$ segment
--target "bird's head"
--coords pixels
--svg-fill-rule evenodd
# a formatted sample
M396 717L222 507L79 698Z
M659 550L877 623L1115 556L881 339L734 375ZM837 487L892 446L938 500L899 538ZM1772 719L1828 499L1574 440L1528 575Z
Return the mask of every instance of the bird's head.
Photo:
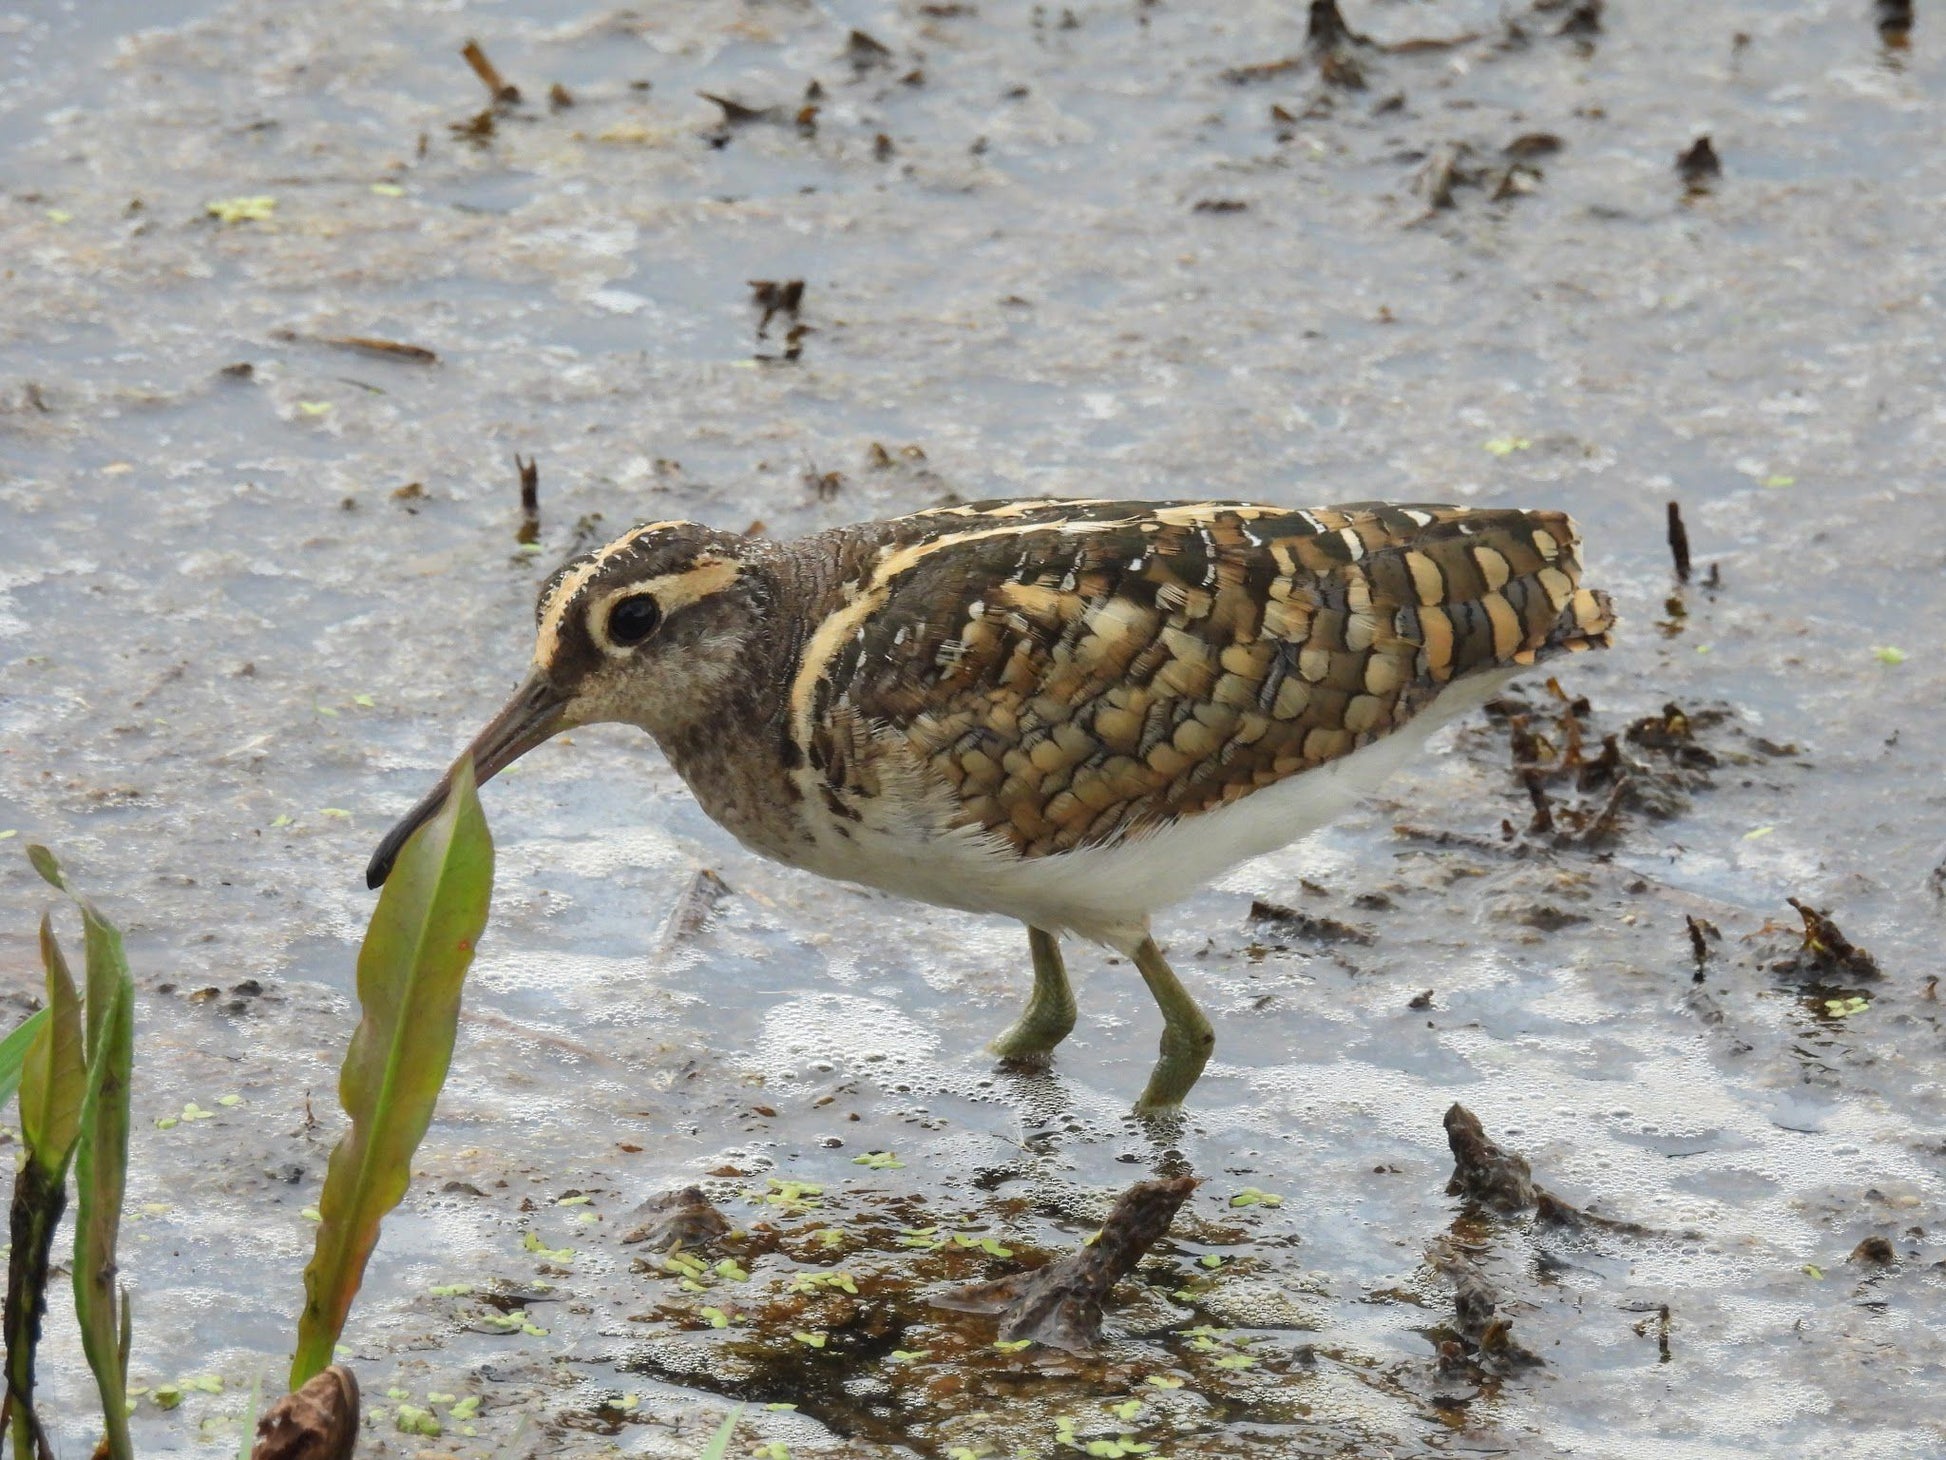
M581 725L609 721L635 724L662 739L678 735L707 720L720 708L769 598L766 578L750 561L748 540L692 523L660 522L636 528L603 547L572 560L556 571L539 592L534 660L527 679L466 749L481 784L553 735ZM440 810L451 787L451 771L382 840L367 869L368 886L382 886L405 839Z

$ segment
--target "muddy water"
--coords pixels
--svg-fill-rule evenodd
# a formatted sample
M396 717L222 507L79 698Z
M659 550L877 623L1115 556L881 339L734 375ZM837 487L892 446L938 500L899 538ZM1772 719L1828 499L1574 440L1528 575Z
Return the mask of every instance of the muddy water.
M1075 949L1084 1020L1049 1079L997 1076L979 1051L1026 989L1019 930L816 882L751 858L710 824L639 735L596 729L546 747L486 793L501 852L497 897L446 1099L345 1342L371 1399L370 1454L693 1454L731 1403L753 1400L739 1443L808 1456L1050 1454L1123 1437L1158 1454L1934 1455L1946 1440L1940 966L1946 498L1941 497L1942 51L1923 11L1909 50L1887 50L1861 4L1609 6L1598 33L1561 36L1567 8L1354 3L1351 25L1392 47L1355 49L1362 90L1321 80L1291 6L1026 5L295 6L185 4L0 13L0 831L49 842L128 928L142 992L137 1144L128 1243L142 1453L230 1449L252 1376L282 1374L325 1151L371 844L519 675L536 581L577 542L640 519L681 516L778 533L993 494L1233 496L1296 504L1378 497L1568 505L1627 624L1615 651L1562 670L1592 738L1682 704L1711 765L1624 740L1647 788L1606 841L1534 836L1501 721L1466 724L1368 810L1172 909L1158 927L1218 1025L1218 1053L1173 1141L1127 1123L1156 1029L1131 970ZM995 1275L1083 1238L1117 1189L1155 1168L1205 1177L1167 1247L1111 1312L1101 1361L992 1349L990 1321L929 1310L926 1285ZM1646 1231L1470 1217L1447 1195L1442 1111L1458 1099L1563 1199ZM623 1242L644 1197L698 1180L739 1230L687 1277ZM1539 1365L1500 1374L1439 1361L1460 1260L1477 1265ZM1829 909L1885 970L1876 982L1791 971L1790 895ZM48 1404L67 1454L89 1443L79 1356L59 1312L49 1327ZM32 989L38 882L10 861L0 964L11 998ZM485 101L456 51L472 35L530 98L482 138L454 133ZM799 359L759 332L747 280L805 279ZM1662 512L1673 495L1721 586L1672 594ZM666 946L665 921L701 867L735 890L701 934ZM541 461L541 550L516 548L515 451ZM793 114L818 80L816 124L722 125L701 90ZM1672 161L1711 133L1724 175L1687 195ZM430 366L317 343L377 335L437 352ZM1696 983L1684 915L1721 929ZM220 223L206 204L259 196L269 216ZM1557 747L1559 701L1519 687ZM1889 1267L1846 1259L1868 1235L1891 1240ZM1251 920L1259 899L1330 923ZM1419 179L1453 160L1449 208ZM853 26L892 53L846 55Z

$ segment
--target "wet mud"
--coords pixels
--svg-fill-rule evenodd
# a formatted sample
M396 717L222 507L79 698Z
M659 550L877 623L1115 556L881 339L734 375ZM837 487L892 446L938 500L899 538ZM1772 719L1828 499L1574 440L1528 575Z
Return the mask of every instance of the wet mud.
M284 1374L346 1035L371 846L524 669L535 587L558 560L637 521L684 517L776 535L992 495L1230 497L1302 505L1377 498L1567 507L1622 618L1615 649L1515 683L1352 816L1167 911L1156 933L1217 1028L1216 1054L1177 1128L1129 1119L1158 1031L1135 971L1102 950L1070 948L1082 1020L1049 1073L1000 1072L981 1051L1027 993L1022 930L820 882L755 859L710 824L638 733L599 727L551 743L487 789L499 877L446 1095L344 1339L371 1456L694 1455L739 1402L738 1456L1937 1455L1946 1439L1946 1121L1938 984L1946 863L1946 421L1936 297L1946 228L1942 53L1923 6L1762 4L937 4L399 7L172 0L0 16L0 997L30 1006L40 885L7 847L42 840L125 928L139 988L135 1150L125 1242L140 1453L234 1453L251 1382ZM1200 1182L1100 1303L1099 1337L1075 1354L933 1301L1072 1256L1136 1182ZM86 1371L57 1307L42 1380L61 1453L84 1451ZM1501 1178L1448 1191L1456 1102Z

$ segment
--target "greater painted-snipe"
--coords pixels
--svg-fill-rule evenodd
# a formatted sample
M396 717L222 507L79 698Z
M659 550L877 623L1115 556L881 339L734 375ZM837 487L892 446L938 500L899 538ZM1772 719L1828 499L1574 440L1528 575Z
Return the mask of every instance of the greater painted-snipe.
M561 730L613 720L647 729L710 815L750 848L792 866L956 909L1007 915L1027 925L1035 980L1025 1012L991 1047L1007 1061L1045 1064L1076 1018L1057 939L1065 932L1113 947L1134 961L1163 1012L1162 1051L1137 1106L1150 1112L1179 1106L1213 1048L1213 1030L1148 933L1150 915L1236 863L1301 838L1376 786L1447 720L1485 701L1507 678L1541 659L1607 644L1613 616L1605 594L1582 587L1575 525L1560 512L1363 503L1307 510L1235 503L1019 500L955 506L778 543L683 522L651 522L566 565L541 590L532 672L470 748L480 782ZM367 873L378 887L405 838L441 806L445 779L380 844Z

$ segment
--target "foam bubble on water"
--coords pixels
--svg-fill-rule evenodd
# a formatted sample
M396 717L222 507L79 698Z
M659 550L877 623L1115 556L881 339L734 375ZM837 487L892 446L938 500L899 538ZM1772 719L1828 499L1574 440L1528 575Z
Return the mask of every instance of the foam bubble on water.
M594 880L653 872L669 876L671 888L679 886L679 876L694 869L694 861L680 841L658 827L635 824L603 826L598 835L554 838L536 837L507 842L497 848L500 876L578 877Z
M773 1007L764 1017L764 1028L750 1063L770 1075L793 1075L814 1060L828 1060L841 1069L890 1065L903 1070L934 1056L938 1037L891 1004L848 994L827 993L795 998Z

